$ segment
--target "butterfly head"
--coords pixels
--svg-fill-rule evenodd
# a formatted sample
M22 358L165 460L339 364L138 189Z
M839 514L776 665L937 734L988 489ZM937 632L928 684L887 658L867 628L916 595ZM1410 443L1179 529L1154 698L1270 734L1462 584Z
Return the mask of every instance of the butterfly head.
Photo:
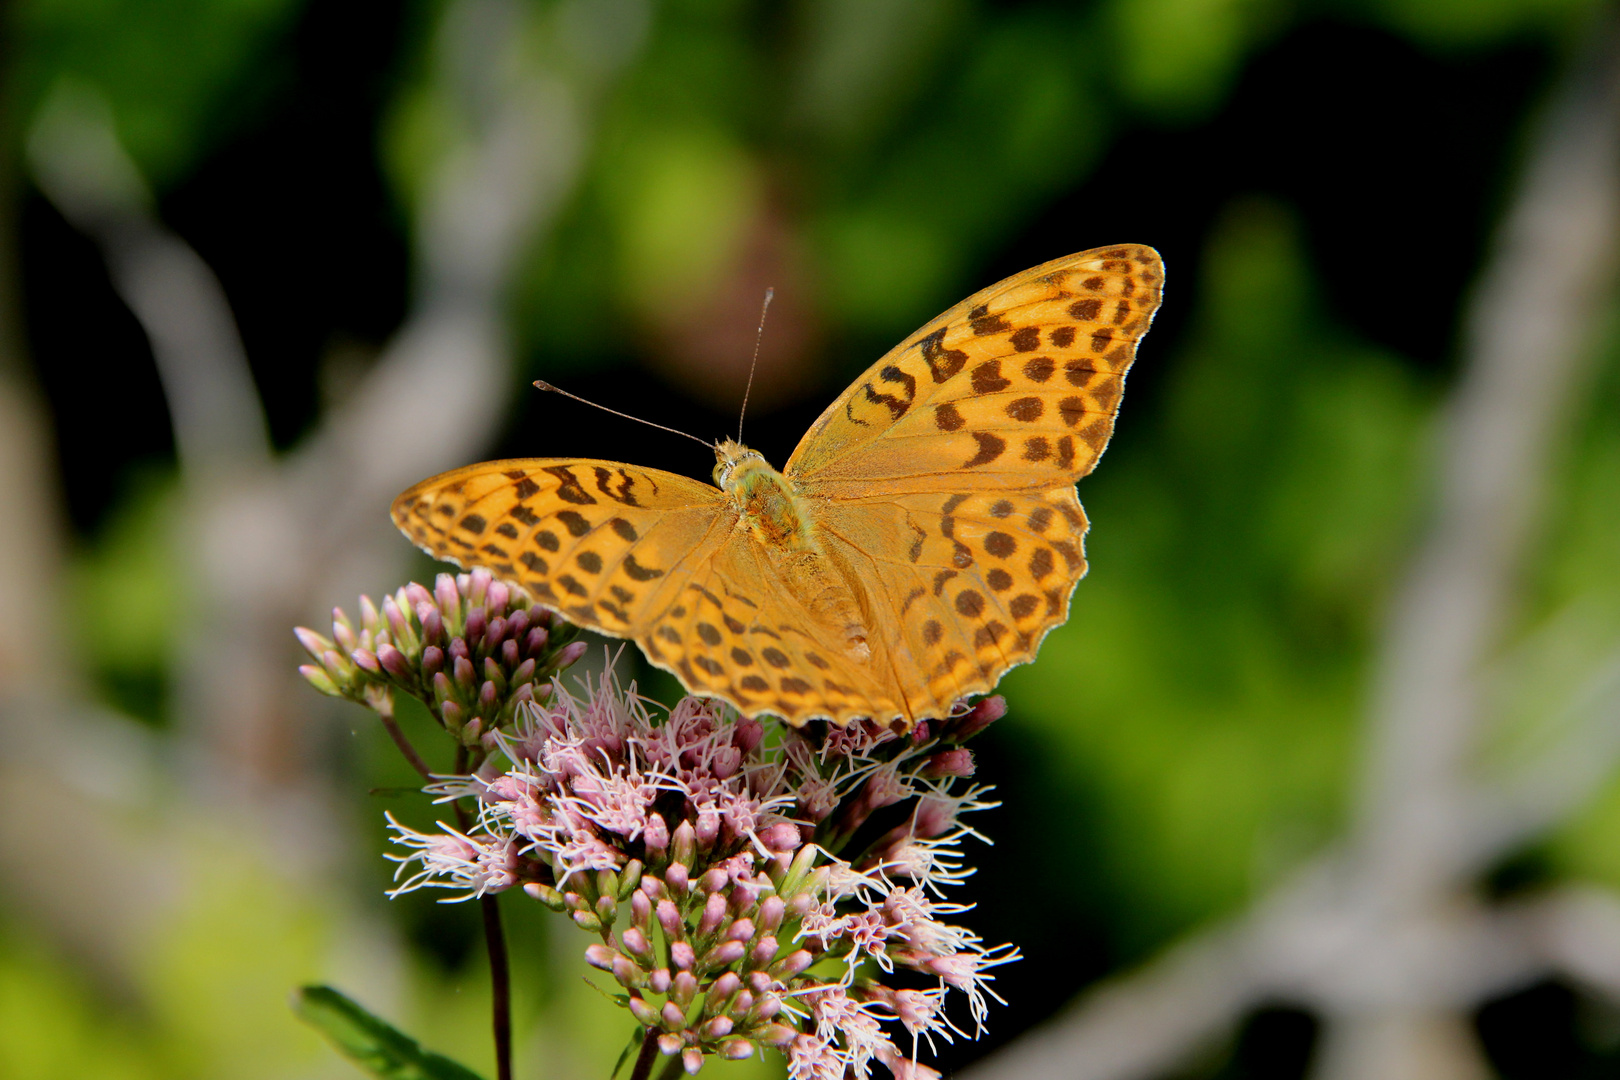
M717 462L713 472L713 477L717 486L726 489L739 469L745 471L762 466L768 469L769 465L760 453L728 438L714 445Z

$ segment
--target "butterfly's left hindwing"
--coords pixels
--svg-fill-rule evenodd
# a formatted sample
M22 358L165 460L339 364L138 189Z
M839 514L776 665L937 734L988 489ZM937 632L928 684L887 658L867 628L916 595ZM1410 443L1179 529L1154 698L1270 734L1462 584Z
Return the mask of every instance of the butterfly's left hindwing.
M544 605L557 610L571 621L614 636L630 637L666 604L665 594L678 587L693 560L701 560L719 544L735 514L723 493L709 485L675 474L605 461L574 459L514 459L484 463L449 472L415 485L396 499L391 510L395 522L423 551L465 567L481 566L526 588Z

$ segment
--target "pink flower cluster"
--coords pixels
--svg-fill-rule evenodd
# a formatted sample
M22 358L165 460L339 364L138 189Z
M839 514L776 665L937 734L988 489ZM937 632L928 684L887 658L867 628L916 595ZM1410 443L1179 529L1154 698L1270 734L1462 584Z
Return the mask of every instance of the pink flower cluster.
M362 595L357 626L342 609L334 609L331 637L300 626L294 633L314 662L298 669L318 691L362 704L391 719L396 690L417 697L464 749L472 765L495 749L498 731L510 728L520 705L542 699L550 692L552 675L576 662L587 646L576 639L577 630L534 602L519 586L494 579L487 570L475 569L468 574L439 574L431 591L415 581L384 598L380 607Z
M518 704L515 725L499 734L500 749L473 776L444 779L429 788L442 802L474 797L480 809L475 826L422 834L389 819L402 846L399 893L428 885L458 890L457 899L518 887L594 936L584 960L615 979L617 995L661 1050L695 1074L710 1053L737 1060L769 1046L785 1052L792 1080L867 1078L875 1061L904 1078L939 1075L915 1062L920 1043L968 1034L945 1014L952 992L965 998L975 1037L986 1020L993 966L1018 958L1010 945L988 950L974 933L946 921L966 908L940 900L943 889L967 876L958 845L971 834L961 815L988 806L981 787L963 786L974 765L962 743L1004 713L1004 702L994 697L904 736L869 724L773 730L700 699L685 698L661 721L606 675L592 693L574 697L555 684L548 697ZM895 988L884 981L900 968L922 976L925 989Z

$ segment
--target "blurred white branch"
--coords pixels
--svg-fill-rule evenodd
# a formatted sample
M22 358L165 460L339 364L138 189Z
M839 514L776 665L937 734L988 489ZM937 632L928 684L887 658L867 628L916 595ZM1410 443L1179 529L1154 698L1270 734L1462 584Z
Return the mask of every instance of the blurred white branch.
M1489 667L1514 614L1513 598L1547 488L1549 464L1581 384L1593 335L1612 288L1620 223L1620 44L1610 26L1599 53L1572 73L1541 120L1520 187L1471 304L1464 331L1465 370L1449 407L1435 517L1398 592L1380 654L1360 804L1348 839L1235 920L1186 941L1143 969L1090 992L1066 1013L971 1071L972 1080L1141 1080L1161 1074L1229 1031L1247 1012L1270 1001L1296 1001L1316 1009L1325 1025L1314 1072L1327 1080L1483 1080L1488 1074L1469 1015L1484 1000L1558 972L1612 995L1620 990L1620 901L1604 893L1569 891L1493 908L1477 896L1478 877L1514 848L1574 810L1612 773L1620 754L1620 677L1611 666L1596 679L1563 743L1502 786L1486 785L1474 768ZM1419 286L1423 252L1390 252L1391 281Z
M28 135L28 155L35 182L70 223L100 244L116 289L132 310L148 337L171 413L179 458L187 473L202 474L266 466L270 451L266 425L245 353L221 285L196 252L153 217L150 191L118 140L110 111L94 90L79 84L60 84L48 98Z
M362 385L299 450L278 462L270 458L261 409L223 291L197 255L155 220L145 187L92 98L62 98L38 119L30 145L33 176L66 217L101 242L118 289L151 339L173 415L190 504L187 559L196 606L187 624L178 690L182 722L197 738L211 768L191 771L240 798L312 793L307 721L321 706L292 675L297 658L289 627L318 620L321 606L355 591L391 587L410 550L388 523L387 507L397 491L436 471L471 461L497 432L509 382L509 350L502 307L515 263L537 230L544 228L578 178L591 105L636 50L646 23L645 0L600 3L572 0L546 12L548 50L542 56L526 20L537 10L510 0L455 0L444 13L436 45L440 82L457 122L457 139L428 181L419 210L416 290L411 314ZM296 845L324 831L301 820Z

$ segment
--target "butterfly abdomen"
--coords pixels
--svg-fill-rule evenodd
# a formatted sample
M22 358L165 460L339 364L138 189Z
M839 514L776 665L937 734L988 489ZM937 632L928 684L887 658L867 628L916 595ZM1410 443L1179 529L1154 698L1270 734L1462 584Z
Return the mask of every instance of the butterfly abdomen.
M783 476L762 459L752 458L739 464L726 481L726 489L738 507L742 523L753 535L757 541L768 548L786 551L805 551L812 546L806 523Z
M774 575L803 606L824 634L824 644L835 645L849 658L864 665L870 658L869 634L858 597L849 582L816 540L806 503L794 493L785 477L754 453L739 459L725 478L725 487L739 509L739 528L746 529L761 550Z

